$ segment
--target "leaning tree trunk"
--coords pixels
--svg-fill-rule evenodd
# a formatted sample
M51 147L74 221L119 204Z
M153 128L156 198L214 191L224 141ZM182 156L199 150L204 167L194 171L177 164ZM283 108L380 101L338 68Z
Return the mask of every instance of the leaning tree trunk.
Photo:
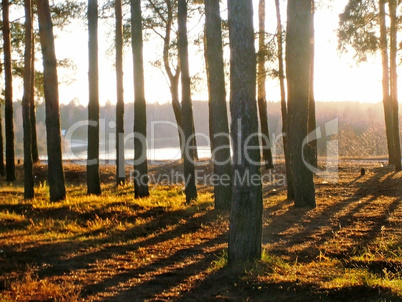
M314 0L311 0L312 10L311 14L312 14L311 20L310 31L310 79L309 102L308 130L308 134L316 130L316 112L315 105L314 82L315 57L315 36L314 21L315 7ZM318 141L315 139L309 142L311 154L309 154L309 159L310 163L313 167L317 167L318 163L317 142Z
M178 72L171 78L170 83L170 89L172 100L172 106L177 126L178 130L179 143L180 145L181 158L184 159L184 137L182 119L182 109L179 97L179 88L180 72Z
M55 53L54 40L49 3L49 0L37 0L37 8L39 19L39 28L41 45L43 57L44 83L45 102L46 112L46 128L47 142L48 164L48 178L50 193L50 201L59 201L65 199L66 193L65 189L64 176L62 162L61 139L59 102L58 87L57 64Z
M0 103L0 175L3 176L5 175L4 155L3 135L2 115L2 107Z
M398 43L397 38L397 27L398 23L397 14L396 10L397 10L398 0L389 0L390 16L390 87L392 107L393 125L394 147L394 162L396 171L401 171L401 148L400 144L399 123L398 105L398 101L397 60Z
M182 110L180 102L179 96L180 64L179 60L177 60L177 65L175 68L174 73L170 65L169 54L169 50L171 46L171 37L173 21L173 4L171 0L166 1L167 8L165 36L164 35L163 57L164 67L168 77L170 84L170 90L172 101L172 106L178 130L178 134L181 154L181 158L184 158L184 138L182 120Z
M287 199L294 199L294 191L292 171L291 164L291 159L289 151L288 142L289 131L288 128L288 118L286 98L285 83L284 67L283 52L283 38L282 25L279 0L275 0L277 23L277 33L278 55L279 76L280 84L281 105L282 123L282 134L285 163L286 170L287 186Z
M13 109L12 73L11 48L10 26L9 16L9 0L2 0L3 12L3 43L4 63L5 85L5 125L6 147L6 181L15 181L16 177L15 172L15 164L14 141Z
M214 174L221 180L225 178L231 178L231 160L229 134L229 130L227 114L224 67L222 43L222 37L221 22L219 0L205 0L205 51L207 71L209 98L209 124L210 128L212 160L214 167ZM230 209L231 193L231 185L230 181L225 182L220 181L214 185L215 205L215 209Z
M33 32L32 19L33 13L31 0L24 0L25 14L25 43L24 66L24 89L22 101L23 129L24 153L24 199L32 199L34 196L34 182L33 171L32 152L31 137L32 133L31 129L30 112L31 76L32 64L32 53L31 49Z
M194 119L193 117L192 134L192 139L191 144L193 148L193 159L196 161L200 160L199 159L197 146L197 142L196 138L197 136L195 130L195 126Z
M309 145L304 146L303 143L308 131L310 73L310 54L311 48L310 44L311 20L311 2L308 3L304 0L288 0L287 21L286 57L288 92L288 103L289 143L292 165L295 197L294 200L296 207L315 207L315 192L313 178L313 172L308 169L305 163L305 159L304 154L310 154Z
M259 14L258 12L259 20L259 45L258 58L258 75L257 79L258 95L258 107L259 113L262 138L261 142L263 159L264 159L266 167L270 169L274 167L273 162L270 140L269 128L268 121L267 113L266 90L266 67L265 69L267 51L265 41L265 0L259 0Z
M390 84L389 67L388 44L387 34L386 17L385 6L386 0L379 0L380 26L380 42L382 62L382 82L383 102L383 106L384 110L386 131L387 143L389 159L389 164L393 164L395 156L394 153L394 144L393 127L392 104L390 94Z
M122 0L115 0L116 28L116 35L115 39L116 47L116 89L117 93L116 116L116 184L120 185L125 183L125 167L124 144L124 97L123 74L123 31L122 8Z
M30 101L29 99L30 105L30 117L32 137L32 157L33 163L38 163L39 161L39 156L37 140L36 120L35 89L35 37L34 35L32 36L31 53L32 61L30 89ZM32 19L32 24L34 21L34 19Z
M181 154L181 158L184 159L184 144L185 140L184 138L182 110L182 106L180 102L179 93L180 70L174 76L170 81L170 88L172 100L172 106L178 130L179 141ZM193 122L192 130L193 132L193 138L191 144L194 148L193 153L194 160L198 160L198 154L195 134L195 130L194 121Z
M135 135L134 142L135 153L134 158L134 184L135 198L140 198L149 196L148 181L147 150L146 134L147 132L145 91L143 61L143 48L142 27L141 4L141 0L131 0L131 17L132 39L132 46L134 69L134 86L135 90L134 111L134 131Z
M88 130L87 179L87 190L88 194L94 194L98 195L101 194L99 163L99 104L98 59L98 5L97 0L88 0L88 23L89 41L88 45L89 49L89 73L88 71L89 89L88 120L89 120Z
M228 260L230 264L235 265L261 258L262 228L262 217L263 209L260 164L260 154L259 141L257 136L258 130L258 120L256 96L256 58L254 42L253 15L252 0L230 0L228 4L230 51L231 55L230 62L230 86L231 132L233 147L233 182L232 201L230 217L228 253Z
M193 145L193 141L191 137L193 133L193 116L191 96L191 89L189 69L188 47L187 32L187 4L186 0L178 0L178 32L179 38L178 45L181 74L182 100L182 119L185 142L184 147L184 176L186 184L185 186L186 202L188 203L197 198L197 193L194 166L194 150L191 146Z
M165 20L166 24L165 36L163 38L164 42L163 53L163 57L164 67L168 77L170 84L170 91L172 99L172 106L177 126L181 153L181 158L184 158L184 140L183 125L182 108L179 97L180 64L180 60L178 58L176 67L174 73L170 64L169 56L169 52L171 45L171 37L173 21L173 12L175 1L168 0L165 1L166 7L166 16ZM196 147L196 139L195 134L194 136L192 140L192 145L194 148L193 155L196 160L198 159L198 153ZM152 8L156 9L158 14L162 13L154 4ZM195 133L194 122L193 123L193 135Z

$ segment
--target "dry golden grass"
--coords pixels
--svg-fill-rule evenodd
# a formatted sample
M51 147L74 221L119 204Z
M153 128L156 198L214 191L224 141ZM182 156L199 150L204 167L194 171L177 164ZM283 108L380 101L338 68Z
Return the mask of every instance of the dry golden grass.
M343 301L397 301L402 299L402 203L402 173L395 173L387 167L381 167L375 163L365 163L367 174L360 178L360 168L343 162L340 171L340 183L332 185L316 180L317 208L312 210L295 209L287 199L284 189L265 186L263 238L264 253L262 260L244 267L227 267L227 245L228 213L213 210L213 198L210 186L202 187L198 202L186 205L182 185L151 185L151 197L137 200L133 199L133 189L131 184L115 188L112 167L102 167L103 191L102 196L86 196L84 167L66 165L68 198L60 203L49 203L45 180L45 166L36 167L37 179L36 198L31 201L23 201L21 180L12 186L0 181L0 301L96 301L245 300L263 301L269 298L276 301L303 301L308 300ZM181 169L176 163L172 165L151 166L150 173L161 173L170 169ZM208 172L211 167L203 165Z

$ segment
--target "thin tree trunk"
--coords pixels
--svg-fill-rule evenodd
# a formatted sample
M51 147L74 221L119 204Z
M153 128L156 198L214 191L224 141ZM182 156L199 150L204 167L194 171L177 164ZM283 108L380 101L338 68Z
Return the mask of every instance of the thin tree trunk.
M387 144L389 159L389 164L393 164L395 156L394 153L394 143L392 113L392 104L390 96L390 86L389 67L388 44L387 34L386 17L385 6L386 0L379 0L380 26L380 42L382 62L382 81L383 103L386 130Z
M230 62L230 85L231 133L233 145L233 185L229 232L228 255L228 260L231 265L236 265L261 258L262 232L262 219L263 207L261 182L259 141L257 136L258 130L258 118L256 96L256 56L254 42L253 15L252 0L230 0L228 4L230 51L231 55Z
M392 107L393 125L394 149L394 162L396 171L402 171L401 162L401 148L400 144L399 123L398 105L398 101L397 60L398 41L397 38L397 22L398 22L396 9L397 10L398 0L389 0L390 18L390 87Z
M193 117L192 132L192 139L193 155L193 159L196 161L200 160L199 159L197 147L197 142L196 137L195 126L194 119Z
M34 196L34 182L33 171L32 152L31 137L32 133L31 129L30 112L31 76L32 64L32 51L31 51L33 31L32 20L33 13L31 0L24 0L25 14L25 43L24 66L24 89L22 101L23 126L24 156L24 199L32 199Z
M310 35L310 78L309 101L309 105L308 128L308 133L313 132L316 128L316 114L315 105L314 82L315 57L315 34L314 23L315 7L314 0L311 0L312 10L311 14L312 14L311 18ZM317 145L317 140L315 139L309 142L311 154L308 155L310 159L309 159L311 166L317 167L318 162Z
M0 103L0 175L3 176L5 175L4 155L3 135L2 115L2 107Z
M315 192L313 178L313 173L306 167L303 154L310 154L311 150L304 150L311 147L309 145L303 146L303 142L307 135L308 128L310 76L310 50L311 2L306 4L306 0L289 0L287 9L288 13L286 48L286 57L288 92L288 107L289 143L292 165L295 197L294 200L296 207L315 207Z
M125 166L124 143L124 98L123 75L123 32L122 9L122 0L115 0L116 28L116 35L115 39L116 47L116 87L117 93L116 116L116 181L117 185L125 184Z
M10 27L9 16L9 0L2 0L3 12L3 43L4 63L5 85L5 125L6 147L6 180L11 182L16 180L15 169L14 137L13 112L13 102L12 79L12 72L11 49Z
M179 39L178 43L179 47L179 57L181 73L182 101L182 120L185 140L184 155L184 175L186 183L185 187L186 201L188 203L197 198L197 193L194 166L194 149L190 147L193 145L193 141L191 137L193 133L193 116L191 96L188 50L187 29L187 4L186 0L178 0L178 23Z
M39 20L39 28L41 45L43 57L44 83L46 114L46 124L48 163L48 178L50 193L50 201L59 201L65 199L66 194L64 180L64 176L62 162L60 119L58 85L57 66L54 43L54 39L49 4L49 0L37 0L37 4Z
M281 105L282 122L283 144L285 161L287 182L287 199L294 199L294 191L292 171L291 164L291 158L289 152L288 141L289 131L288 127L287 106L286 100L285 81L284 69L283 50L283 46L282 25L279 0L275 0L276 9L277 25L277 30L278 34L277 38L278 48L278 54L279 76L280 83Z
M88 0L88 20L89 42L88 44L89 48L89 70L88 74L89 82L89 93L88 116L89 123L88 128L88 150L87 173L87 190L88 194L94 194L98 195L101 194L99 163L99 104L98 59L98 5L97 0Z
M259 38L258 65L258 75L257 79L258 95L258 107L259 113L262 138L261 142L262 146L262 153L265 164L268 169L274 168L272 154L270 143L270 138L268 120L267 113L266 90L266 70L265 66L266 60L266 54L267 52L265 42L265 0L259 0L259 10L258 14L259 18Z
M227 114L224 67L222 43L222 37L221 22L219 0L205 0L205 52L207 71L209 98L209 122L212 151L212 161L214 165L214 173L221 181L214 185L215 205L215 209L230 209L231 193L231 183L222 181L225 177L231 179L231 157L230 152L229 129Z
M30 91L30 117L32 137L32 157L33 163L38 163L39 161L39 156L37 140L36 120L35 89L35 38L33 34L32 38L31 53L32 58L31 79L30 86L31 84ZM32 24L34 21L34 19L32 19Z
M141 4L141 0L131 0L131 17L132 39L132 45L134 69L134 86L135 90L134 111L134 131L135 135L134 142L135 153L134 162L134 172L135 170L134 184L135 198L140 198L149 196L148 181L147 150L146 135L147 131L146 118L146 110L144 74L143 63L143 48L142 27Z
M172 100L172 106L174 113L177 125L181 152L181 158L184 158L184 137L182 119L183 121L182 112L182 106L179 99L179 91L180 67L180 59L177 60L177 64L174 73L170 65L169 56L169 50L171 46L171 36L173 21L173 7L176 1L165 0L166 8L167 8L166 12L162 12L151 0L149 2L158 14L166 14L166 29L164 39L163 57L164 67L168 77L170 84L170 89ZM198 160L198 155L195 132L194 121L193 122L193 138L191 144L193 148L193 155L195 160Z
M180 72L177 72L175 76L170 80L170 88L172 99L172 105L177 125L178 129L178 133L180 146L181 154L181 158L184 159L184 137L182 119L182 109L179 98L179 80Z
M180 71L179 60L177 60L177 65L174 71L174 73L170 65L169 56L169 52L171 40L171 36L173 21L173 4L171 0L166 0L167 11L166 20L166 26L164 40L163 53L163 57L164 67L170 83L170 91L172 99L172 106L178 130L178 134L180 146L181 154L181 158L184 158L184 138L182 120L182 110L180 101L179 96L179 89ZM153 7L157 10L159 8Z

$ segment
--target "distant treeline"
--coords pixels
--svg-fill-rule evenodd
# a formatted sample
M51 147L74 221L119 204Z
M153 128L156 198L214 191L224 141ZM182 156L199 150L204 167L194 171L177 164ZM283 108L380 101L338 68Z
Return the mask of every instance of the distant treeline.
M382 103L332 102L317 102L316 106L317 118L317 124L321 129L321 134L323 138L318 141L318 151L320 155L325 155L328 140L338 139L339 152L341 156L387 156L384 117ZM149 145L155 148L170 147L178 147L179 142L171 103L166 104L148 104L147 109L148 137ZM72 102L60 106L61 120L61 126L64 134L72 134L71 139L79 141L87 141L87 128L83 126L77 127L75 131L71 131L71 126L82 124L87 120L87 107ZM205 146L209 143L205 139L209 134L208 102L194 101L193 106L196 132L200 134L197 140L199 146ZM280 104L276 102L268 102L268 115L270 131L273 141L277 140L275 154L282 154L282 140L278 138L281 133L281 119ZM101 133L101 144L113 137L115 130L114 126L115 118L115 105L107 104L101 107L100 117L103 129ZM45 107L43 103L37 106L37 122L39 153L46 156L45 117ZM22 137L23 132L22 123L21 103L15 103L14 115L16 150L17 157L22 157L23 144ZM125 106L125 135L130 135L133 131L134 105L128 102ZM339 119L339 133L337 137L325 137L325 123L337 118ZM130 142L126 145L130 147Z

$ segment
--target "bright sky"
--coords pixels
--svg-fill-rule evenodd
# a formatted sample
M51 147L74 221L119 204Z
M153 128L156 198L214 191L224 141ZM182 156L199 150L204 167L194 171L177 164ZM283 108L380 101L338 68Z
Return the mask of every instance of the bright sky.
M356 66L352 60L350 54L339 54L336 48L337 44L336 29L338 25L338 16L342 11L347 0L332 1L332 9L322 8L316 12L316 49L315 92L317 101L346 101L377 102L381 101L381 63L379 58L374 58L369 62ZM72 77L76 79L71 85L60 85L60 101L64 104L76 99L85 106L88 102L87 57L87 32L81 25L77 24L57 35L60 37L56 41L56 54L59 59L70 57L78 67L75 71L59 71L60 79ZM170 96L167 83L161 71L151 65L150 62L161 55L160 39L156 37L154 41L145 41L144 48L144 53L146 92L147 101L164 103L170 101ZM116 96L115 85L114 54L106 52L113 44L113 36L107 37L105 32L114 32L100 26L99 64L100 68L100 101L102 105L108 101L115 103ZM125 58L125 102L133 102L133 91L131 49L127 48ZM190 48L190 63L191 73L200 72L203 77L203 59L202 53L196 53L195 49ZM276 23L274 1L267 0L267 32L275 33ZM277 80L267 80L268 101L279 101L279 90ZM206 87L193 92L193 100L207 100ZM286 15L286 7L282 1L283 19ZM255 6L255 16L257 11L257 6ZM259 2L254 0L255 4Z

